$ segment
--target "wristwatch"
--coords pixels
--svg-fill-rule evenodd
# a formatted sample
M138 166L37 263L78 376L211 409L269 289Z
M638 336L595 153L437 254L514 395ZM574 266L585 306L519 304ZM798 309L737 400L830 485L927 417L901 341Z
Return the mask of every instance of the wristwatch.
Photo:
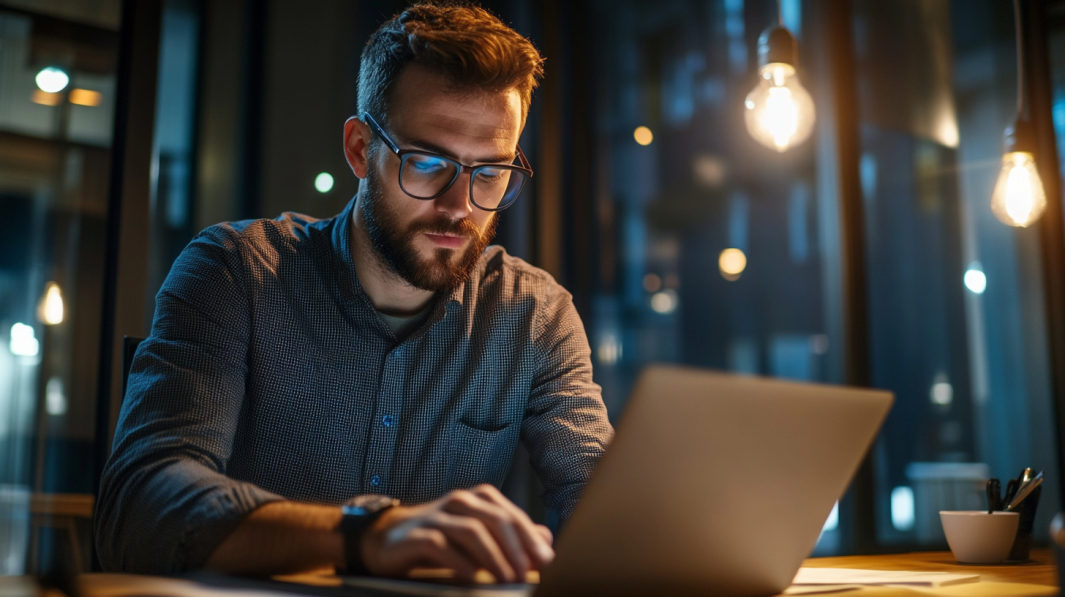
M399 500L384 496L376 495L358 496L342 506L342 517L338 528L344 536L345 562L345 575L370 575L364 563L362 551L362 539L365 529L372 525L385 511L394 506L399 505Z

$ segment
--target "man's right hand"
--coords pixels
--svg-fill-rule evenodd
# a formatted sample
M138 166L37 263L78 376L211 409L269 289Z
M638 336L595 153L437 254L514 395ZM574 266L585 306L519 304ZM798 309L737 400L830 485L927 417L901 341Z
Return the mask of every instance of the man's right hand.
M546 527L533 523L527 515L491 485L482 485L470 490L454 491L433 502L411 507L396 506L386 511L365 533L362 539L363 563L372 574L382 576L403 576L415 568L451 568L459 579L472 581L478 569L487 570L500 582L524 582L527 571L540 569L553 559L552 534Z

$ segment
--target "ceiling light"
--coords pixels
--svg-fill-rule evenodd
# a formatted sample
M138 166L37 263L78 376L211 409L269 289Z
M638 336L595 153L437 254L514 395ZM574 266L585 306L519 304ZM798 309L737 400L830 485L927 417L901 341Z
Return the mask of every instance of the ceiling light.
M749 132L756 140L766 146L781 152L801 143L812 134L816 113L812 98L799 81L796 69L798 62L798 45L793 35L784 27L778 0L778 24L763 31L759 38L758 52L759 58L759 84L745 98L745 122Z
M1035 143L1033 127L1029 118L1026 94L1027 79L1024 67L1025 59L1020 5L1018 0L1014 0L1017 64L1017 116L1012 126L1006 129L1004 137L1004 152L1002 166L992 194L991 207L994 214L1003 223L1016 227L1027 227L1039 219L1046 208L1046 195L1035 163Z

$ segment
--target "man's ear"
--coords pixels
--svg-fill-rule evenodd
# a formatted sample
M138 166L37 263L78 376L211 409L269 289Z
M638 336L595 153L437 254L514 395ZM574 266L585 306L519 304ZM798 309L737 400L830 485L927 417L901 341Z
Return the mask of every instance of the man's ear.
M345 123L344 132L344 148L346 159L354 174L361 179L366 178L368 169L368 149L372 136L371 128L355 116L351 116Z

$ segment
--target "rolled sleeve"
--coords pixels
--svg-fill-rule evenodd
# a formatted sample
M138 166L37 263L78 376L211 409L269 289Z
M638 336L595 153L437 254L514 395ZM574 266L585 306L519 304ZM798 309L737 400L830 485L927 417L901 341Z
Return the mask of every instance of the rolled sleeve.
M152 333L140 346L133 361L110 456L104 471L96 516L96 542L101 563L106 570L169 575L202 566L220 542L256 507L283 498L251 484L228 478L225 473L244 396L247 367L245 363L249 332L249 309L241 278L240 247L222 225L206 229L181 253L158 295Z
M543 307L537 310L535 343L540 354L522 430L522 436L530 454L533 465L545 486L544 500L559 525L570 516L583 488L613 435L599 386L593 381L590 349L582 323L573 305L570 294L556 284Z

